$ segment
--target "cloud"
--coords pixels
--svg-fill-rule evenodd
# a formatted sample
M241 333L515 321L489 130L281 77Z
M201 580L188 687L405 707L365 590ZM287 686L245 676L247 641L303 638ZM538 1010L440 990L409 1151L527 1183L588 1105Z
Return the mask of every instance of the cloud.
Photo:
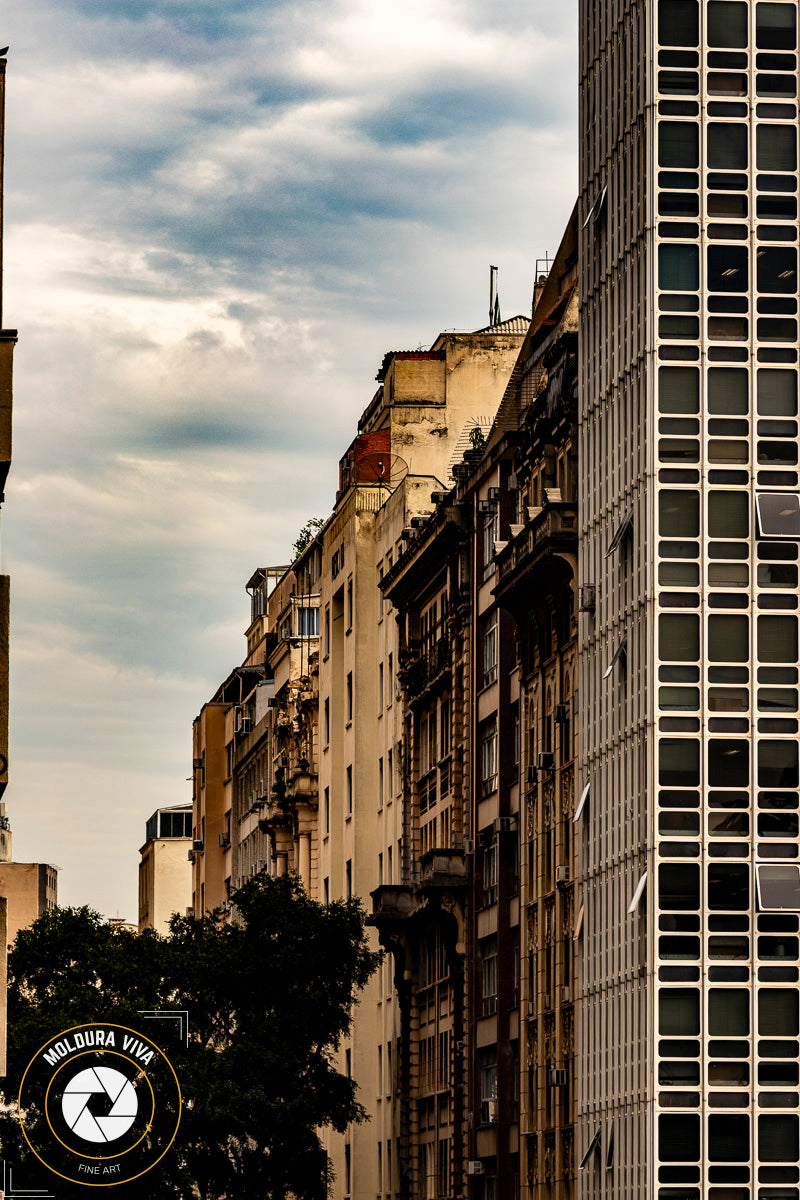
M408 0L225 0L6 0L4 29L11 46L7 80L5 318L21 332L15 360L15 453L3 515L3 563L13 578L13 763L7 797L20 855L60 861L71 897L134 916L137 852L146 819L157 805L186 799L191 719L243 652L248 611L244 585L255 566L283 562L300 526L332 509L338 461L374 388L374 375L387 348L430 343L442 327L477 328L485 322L487 263L499 263L503 315L528 311L535 258L555 249L575 196L576 17L540 0ZM92 846L92 870L86 872L81 845Z

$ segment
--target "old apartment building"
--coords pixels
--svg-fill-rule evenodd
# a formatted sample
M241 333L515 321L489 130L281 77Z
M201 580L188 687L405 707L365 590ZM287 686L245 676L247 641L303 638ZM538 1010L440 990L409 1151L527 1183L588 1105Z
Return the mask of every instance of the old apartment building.
M536 307L494 423L454 467L455 485L434 495L435 510L406 529L405 550L381 580L383 594L397 612L399 681L406 754L402 805L403 873L373 891L374 923L393 959L400 1016L396 1092L406 1195L435 1198L463 1196L569 1195L574 1187L574 878L573 852L577 598L577 228L573 217L545 287L537 288Z

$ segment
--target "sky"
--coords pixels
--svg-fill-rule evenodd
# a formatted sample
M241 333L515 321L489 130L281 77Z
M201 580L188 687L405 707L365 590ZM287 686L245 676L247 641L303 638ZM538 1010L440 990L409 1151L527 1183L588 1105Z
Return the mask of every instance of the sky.
M49 861L59 867L59 900L136 921L138 860L146 819L157 807L191 801L191 721L244 653L250 603L243 587L256 567L286 562L301 525L333 508L338 459L351 440L385 352L430 345L441 329L478 329L488 321L488 264L498 265L502 317L529 312L536 260L557 248L577 187L577 7L536 0L116 0L4 0L0 42L7 44L4 324L20 331L15 360L14 456L1 517L0 568L12 586L11 736L7 801L17 861Z

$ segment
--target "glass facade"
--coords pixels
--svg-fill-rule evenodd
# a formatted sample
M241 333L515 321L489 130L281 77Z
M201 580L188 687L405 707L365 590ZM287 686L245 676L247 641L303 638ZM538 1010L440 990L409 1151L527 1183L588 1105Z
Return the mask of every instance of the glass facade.
M606 187L605 219L583 230L583 414L594 495L583 501L583 577L603 591L597 618L583 628L582 661L588 686L582 753L591 793L631 836L626 848L611 838L585 849L587 906L609 904L610 929L589 920L587 935L617 950L629 989L589 1003L582 1027L585 1062L600 1062L593 1047L597 1022L620 1022L639 1069L632 1070L644 1104L581 1082L584 1142L600 1124L624 1118L630 1151L639 1137L644 1145L644 1167L627 1180L627 1191L664 1200L798 1200L798 493L797 0L660 0L647 8L585 4L582 14L583 205ZM645 942L616 915L614 887L632 888L645 867ZM599 532L633 511L633 547L599 570ZM602 678L616 644L627 641L626 661ZM591 966L595 945L584 948L584 989L602 969ZM626 68L632 95L614 112L615 93ZM617 1195L626 1190L624 1173L605 1182Z

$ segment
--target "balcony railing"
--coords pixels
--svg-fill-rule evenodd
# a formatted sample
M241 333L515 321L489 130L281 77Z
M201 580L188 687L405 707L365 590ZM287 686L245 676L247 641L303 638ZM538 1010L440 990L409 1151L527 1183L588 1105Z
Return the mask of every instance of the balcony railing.
M450 635L444 634L434 643L422 651L417 659L409 665L406 674L406 687L413 696L423 691L439 676L450 667L451 662L450 653Z
M421 816L437 803L437 772L435 768L426 775L419 779L418 783L419 801L419 807Z
M498 588L502 586L519 568L554 550L575 548L577 541L577 508L574 503L554 501L546 504L530 519L520 533L511 539L497 557L498 571Z

